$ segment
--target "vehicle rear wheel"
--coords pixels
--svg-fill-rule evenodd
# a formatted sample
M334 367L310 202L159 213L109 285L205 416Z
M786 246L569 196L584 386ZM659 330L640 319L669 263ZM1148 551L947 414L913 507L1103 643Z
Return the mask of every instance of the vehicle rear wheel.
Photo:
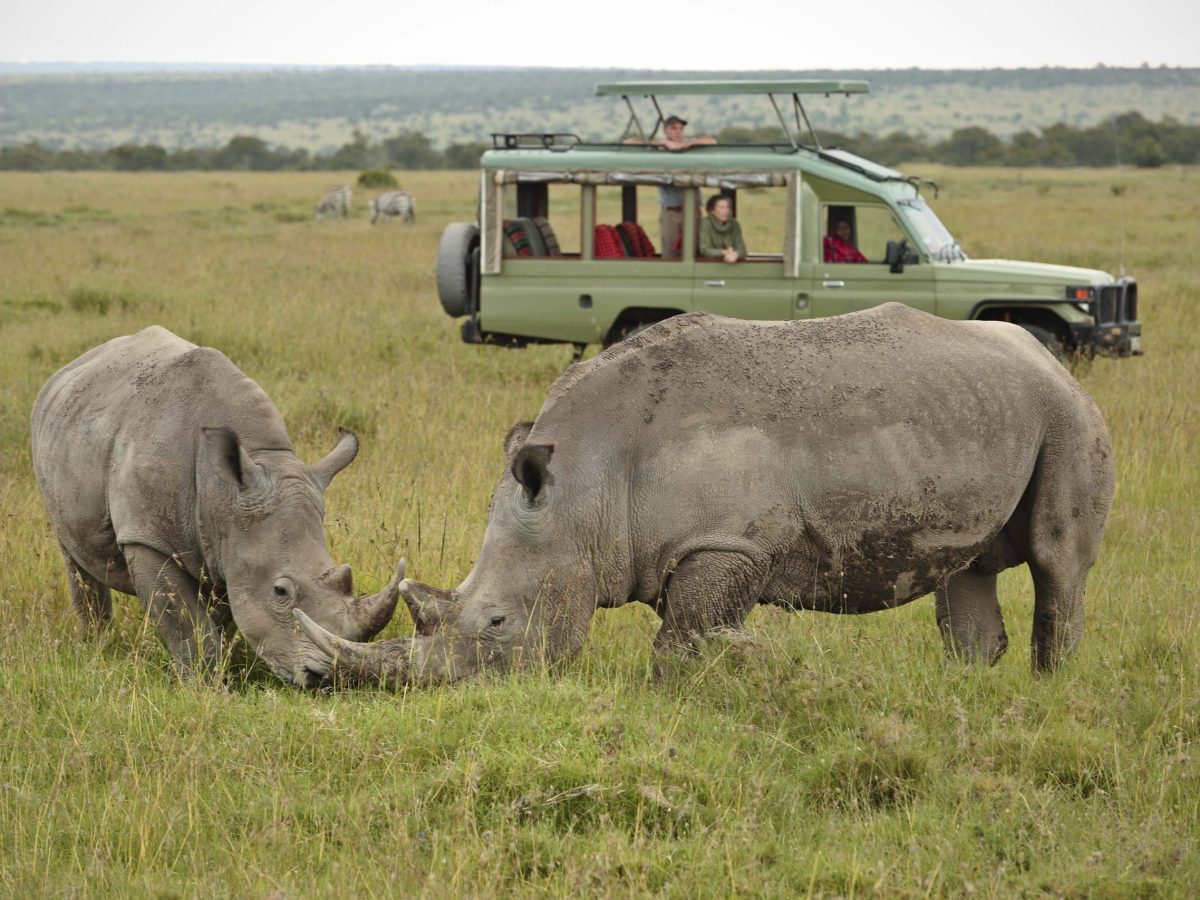
M469 313L473 294L471 257L474 250L479 244L479 228L471 223L452 223L446 226L439 244L436 267L437 289L440 302L448 315L458 317Z
M606 349L611 346L637 334L656 324L656 321L649 321L636 320L627 323L614 330L610 335L609 339L602 342L602 348Z
M1041 343L1058 362L1066 364L1067 356L1063 343L1052 331L1038 325L1018 323Z

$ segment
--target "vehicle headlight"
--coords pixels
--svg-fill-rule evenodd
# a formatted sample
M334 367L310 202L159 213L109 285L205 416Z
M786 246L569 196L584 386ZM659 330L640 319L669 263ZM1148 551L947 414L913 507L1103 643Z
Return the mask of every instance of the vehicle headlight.
M1071 301L1076 303L1079 308L1085 312L1090 312L1092 303L1095 299L1096 295L1096 291L1095 287L1089 285L1079 286L1069 286L1066 287L1066 298Z

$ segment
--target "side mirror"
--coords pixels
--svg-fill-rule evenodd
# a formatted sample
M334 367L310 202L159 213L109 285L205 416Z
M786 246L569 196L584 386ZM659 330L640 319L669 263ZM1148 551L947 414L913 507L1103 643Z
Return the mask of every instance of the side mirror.
M903 272L905 263L914 261L915 254L911 254L907 240L888 241L886 245L885 262L889 267L889 271L894 274L899 274Z

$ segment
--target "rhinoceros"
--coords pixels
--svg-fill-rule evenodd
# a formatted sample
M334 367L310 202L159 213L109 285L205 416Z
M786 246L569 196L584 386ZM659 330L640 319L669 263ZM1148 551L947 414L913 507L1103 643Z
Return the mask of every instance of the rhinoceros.
M336 448L311 468L297 458L282 417L264 391L217 350L193 345L158 326L98 346L56 372L40 391L31 416L34 471L53 530L62 548L72 603L89 631L103 629L112 617L110 588L136 595L183 673L210 674L220 655L230 619L263 661L282 679L309 687L321 681L325 667L290 615L300 608L331 631L360 641L370 639L392 618L404 564L380 594L354 600L350 566L335 566L324 548L323 493L335 475L356 457L359 442L352 432L342 428Z
M494 492L478 561L457 590L443 591L407 579L399 586L416 624L416 635L367 645L330 634L298 612L297 617L338 673L387 686L452 679L486 668L569 655L582 645L594 610L636 600L651 603L663 620L654 643L656 663L716 628L738 628L757 602L836 613L882 611L935 592L935 617L950 651L972 661L994 663L1008 646L995 586L998 572L1025 562L1035 585L1031 664L1035 671L1053 669L1081 638L1085 579L1096 558L1114 490L1114 459L1103 419L1093 401L1060 363L1022 328L1001 322L950 322L895 303L843 316L790 322L749 322L702 314L675 317L572 367L554 383L535 422L516 427L507 437L507 468Z

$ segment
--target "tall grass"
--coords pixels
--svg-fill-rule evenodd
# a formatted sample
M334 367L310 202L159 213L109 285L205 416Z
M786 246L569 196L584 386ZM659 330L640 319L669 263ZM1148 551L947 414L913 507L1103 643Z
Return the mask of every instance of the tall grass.
M416 225L368 226L363 193L351 221L313 224L311 207L338 175L0 175L0 582L5 600L0 622L0 895L251 896L625 894L1194 896L1200 889L1200 720L1197 510L1200 506L1200 276L1200 171L933 171L944 187L937 207L971 255L1040 259L1135 273L1141 285L1146 357L1097 361L1080 376L1105 413L1118 454L1119 488L1102 556L1090 579L1085 644L1060 674L1035 680L1028 674L1032 592L1024 571L1007 572L1000 585L1012 648L994 669L965 669L943 658L929 599L877 616L850 618L756 610L744 636L720 638L663 684L648 678L654 616L642 607L599 612L582 655L559 669L398 695L371 692L299 693L244 663L221 689L177 682L135 599L118 597L115 630L99 643L82 642L30 467L27 418L37 389L56 368L103 340L156 323L225 352L275 398L302 456L313 462L334 444L338 423L359 430L363 452L328 491L327 533L333 556L354 566L358 590L377 590L402 554L415 578L451 586L471 568L508 425L533 415L570 354L553 346L513 352L462 345L436 302L432 265L442 226L474 215L474 175L406 173L400 181L419 198Z

